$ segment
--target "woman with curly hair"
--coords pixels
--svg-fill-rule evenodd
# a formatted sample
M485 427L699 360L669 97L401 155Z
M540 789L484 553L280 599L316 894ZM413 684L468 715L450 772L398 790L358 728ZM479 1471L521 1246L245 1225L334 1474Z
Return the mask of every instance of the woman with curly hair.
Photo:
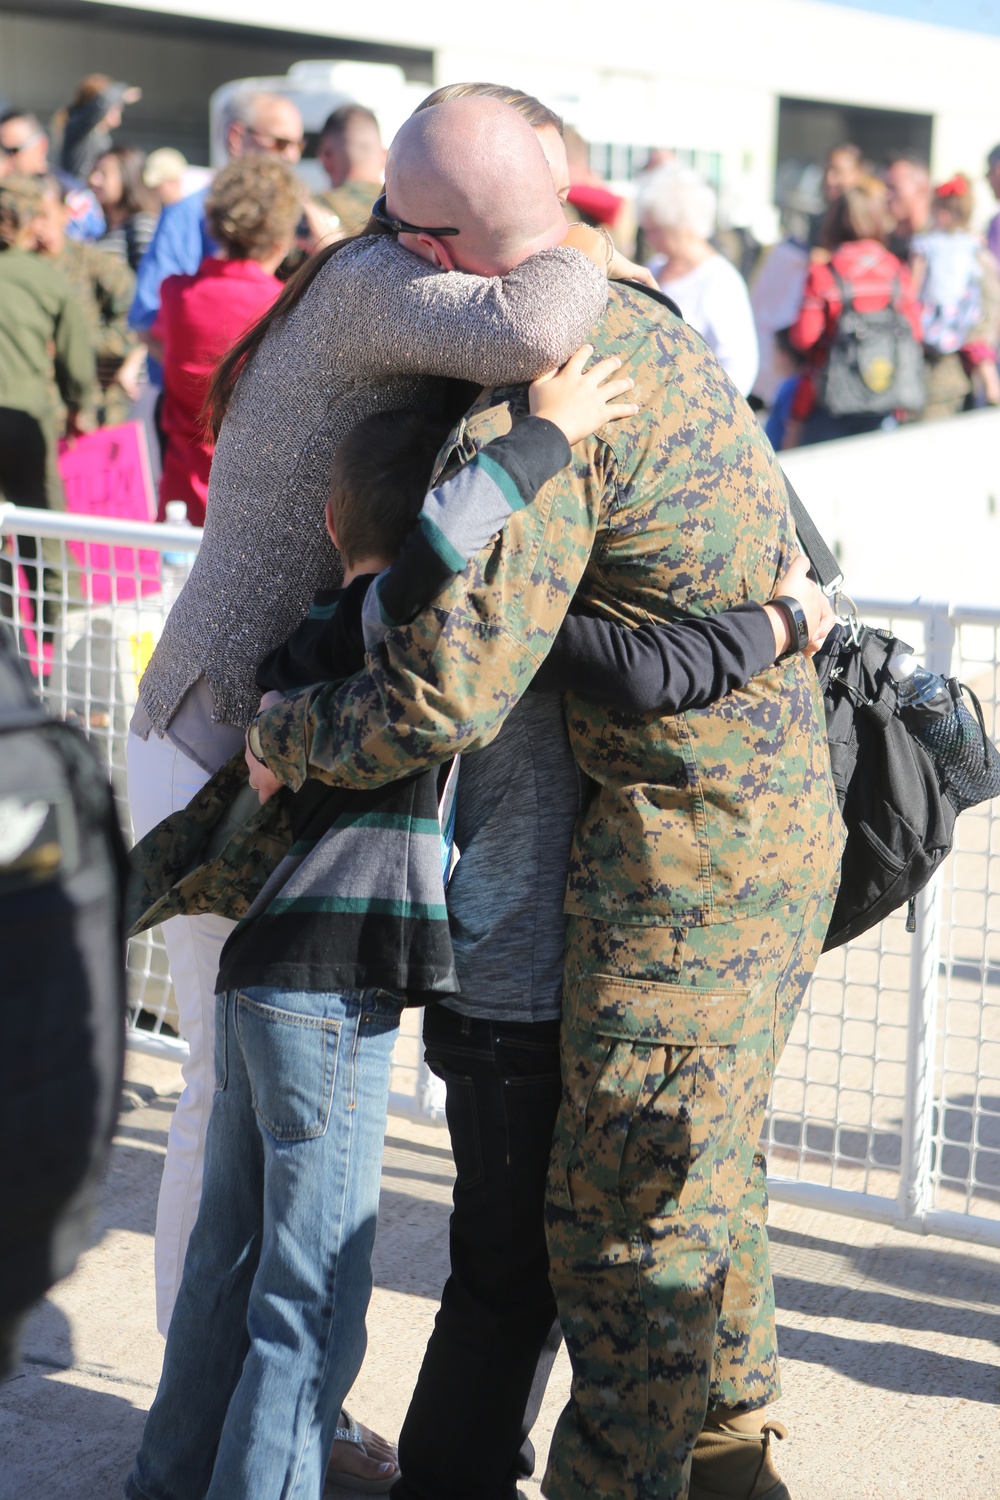
M162 358L164 373L163 428L167 438L160 492L159 517L163 519L168 501L185 501L191 523L203 526L214 443L206 431L203 412L213 369L222 355L274 303L282 288L274 273L292 243L295 226L302 211L302 188L290 166L277 157L259 155L236 160L216 175L205 207L209 232L219 247L215 255L206 257L194 275L175 275L164 280L160 313L152 331L152 352Z

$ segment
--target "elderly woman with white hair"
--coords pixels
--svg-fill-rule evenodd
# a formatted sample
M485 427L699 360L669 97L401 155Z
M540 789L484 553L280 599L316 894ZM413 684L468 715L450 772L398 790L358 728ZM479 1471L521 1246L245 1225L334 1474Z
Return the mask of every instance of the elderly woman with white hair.
M734 266L709 243L715 225L717 201L715 191L692 170L672 163L651 174L643 185L638 206L646 242L656 254L648 263L661 289L677 303L687 322L701 334L741 393L749 394L759 367L759 347L746 283Z

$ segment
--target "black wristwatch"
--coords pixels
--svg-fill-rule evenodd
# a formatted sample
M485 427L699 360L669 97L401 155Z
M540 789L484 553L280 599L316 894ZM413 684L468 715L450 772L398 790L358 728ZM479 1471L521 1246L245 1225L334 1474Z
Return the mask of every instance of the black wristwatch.
M781 661L804 650L809 641L810 635L808 621L804 610L798 600L790 596L777 596L766 602L780 608L786 617L790 636L790 645L775 659Z
M259 713L251 722L248 730L247 741L252 755L262 764L266 765L261 745L258 719L259 721Z

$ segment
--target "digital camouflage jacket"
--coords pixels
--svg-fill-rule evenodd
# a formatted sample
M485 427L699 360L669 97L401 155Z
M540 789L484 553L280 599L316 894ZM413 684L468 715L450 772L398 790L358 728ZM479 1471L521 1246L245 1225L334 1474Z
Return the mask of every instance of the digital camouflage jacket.
M383 190L380 183L368 183L356 180L348 180L338 188L324 191L315 195L317 203L339 216L341 233L345 236L352 236L363 231L371 218L371 207Z
M124 389L115 383L115 377L126 357L139 345L137 335L128 327L127 316L135 290L135 274L126 262L91 243L67 239L64 250L50 262L61 270L73 290L77 304L85 319L91 346L96 357L97 383L85 410L88 424L108 426L128 421L133 402ZM59 412L59 431L64 430L65 408L52 382L53 403Z
M600 614L634 624L703 615L770 595L795 546L783 475L758 422L700 337L677 316L637 291L616 286L593 339L596 357L616 353L636 379L641 413L575 446L572 460L414 623L391 632L363 674L338 687L310 688L259 718L264 758L281 780L296 788L310 775L342 785L370 788L491 740L545 657L573 595ZM698 925L738 919L828 888L835 875L843 835L830 775L821 693L811 664L797 655L771 668L709 708L664 718L623 714L567 696L566 710L574 751L593 788L577 829L567 895L568 911L617 923ZM467 458L527 410L525 388L485 392L444 449L444 467Z

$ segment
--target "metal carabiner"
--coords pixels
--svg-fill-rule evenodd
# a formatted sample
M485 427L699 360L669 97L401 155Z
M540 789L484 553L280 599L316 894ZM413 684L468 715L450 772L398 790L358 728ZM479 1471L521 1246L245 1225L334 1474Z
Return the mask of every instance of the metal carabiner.
M861 636L861 623L859 619L856 606L852 598L843 591L838 589L831 601L837 618L847 629L855 646L859 645Z

